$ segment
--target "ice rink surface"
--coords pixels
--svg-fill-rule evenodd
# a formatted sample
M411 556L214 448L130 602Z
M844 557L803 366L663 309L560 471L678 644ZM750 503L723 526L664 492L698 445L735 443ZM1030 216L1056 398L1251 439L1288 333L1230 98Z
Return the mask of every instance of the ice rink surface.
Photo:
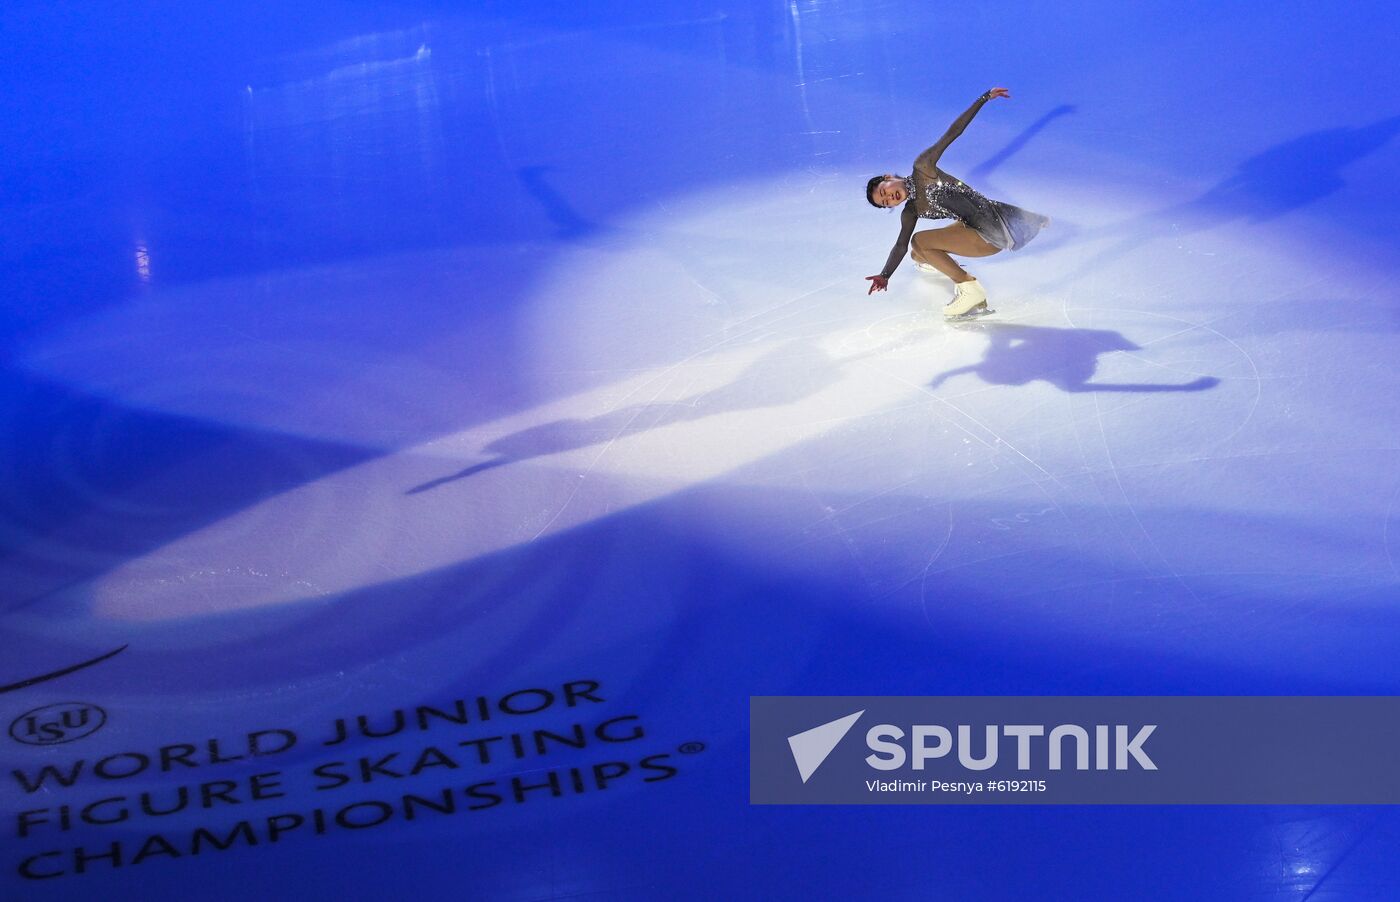
M139 5L110 11L21 1L0 10L0 239L5 268L0 396L0 762L2 899L998 899L1389 900L1400 894L1400 820L1390 808L1144 807L785 808L748 805L749 695L1394 694L1400 691L1400 296L1400 90L1393 78L1393 4L783 2ZM1012 97L986 106L939 164L988 195L1053 217L1027 249L966 262L1000 312L971 324L942 322L952 283L902 264L886 294L865 293L899 231L897 219L865 203L865 179L908 166L980 92L1005 84ZM415 708L548 687L555 703L518 726L565 729L565 683L596 683L604 715L643 734L565 753L460 744L488 724L414 723ZM475 811L376 819L382 803L553 770L563 784ZM54 746L16 741L29 711L78 701L106 713L100 732ZM146 813L211 780L237 784L171 815ZM227 834L246 819L258 841L190 849L193 831ZM567 772L600 761L629 765L604 788ZM395 710L409 713L394 735L334 740L338 720L392 733ZM85 761L72 786L18 778ZM114 797L86 821L58 813ZM411 774L426 747L452 751Z

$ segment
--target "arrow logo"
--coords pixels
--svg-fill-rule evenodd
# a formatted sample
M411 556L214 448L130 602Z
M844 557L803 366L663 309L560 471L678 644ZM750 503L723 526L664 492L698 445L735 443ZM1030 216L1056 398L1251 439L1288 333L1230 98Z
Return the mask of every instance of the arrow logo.
M865 709L789 737L788 742L803 783L807 782L809 778L821 765L855 723L864 713Z

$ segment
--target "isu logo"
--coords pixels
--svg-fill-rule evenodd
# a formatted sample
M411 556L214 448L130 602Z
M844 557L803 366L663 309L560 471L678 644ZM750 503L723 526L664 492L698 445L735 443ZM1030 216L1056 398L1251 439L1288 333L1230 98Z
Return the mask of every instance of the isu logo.
M106 712L96 705L79 702L67 702L54 704L35 709L19 716L10 725L9 734L16 741L30 745L46 746L71 742L89 735L100 729L106 723Z

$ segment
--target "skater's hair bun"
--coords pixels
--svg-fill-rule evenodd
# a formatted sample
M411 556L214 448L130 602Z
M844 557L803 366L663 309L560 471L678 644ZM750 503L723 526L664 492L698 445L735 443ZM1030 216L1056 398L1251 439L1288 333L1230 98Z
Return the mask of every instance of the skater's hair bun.
M881 182L885 180L885 175L877 175L869 180L867 184L866 195L868 201L871 205L884 210L884 206L876 202L874 198L874 192Z

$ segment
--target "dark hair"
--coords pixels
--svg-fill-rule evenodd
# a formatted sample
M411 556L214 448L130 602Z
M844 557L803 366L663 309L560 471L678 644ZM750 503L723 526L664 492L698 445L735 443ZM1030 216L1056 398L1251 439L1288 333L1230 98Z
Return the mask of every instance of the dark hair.
M874 192L881 182L885 180L886 176L882 175L878 175L868 180L866 191L866 196L869 203L878 208L884 209L884 206L878 203L874 199Z

